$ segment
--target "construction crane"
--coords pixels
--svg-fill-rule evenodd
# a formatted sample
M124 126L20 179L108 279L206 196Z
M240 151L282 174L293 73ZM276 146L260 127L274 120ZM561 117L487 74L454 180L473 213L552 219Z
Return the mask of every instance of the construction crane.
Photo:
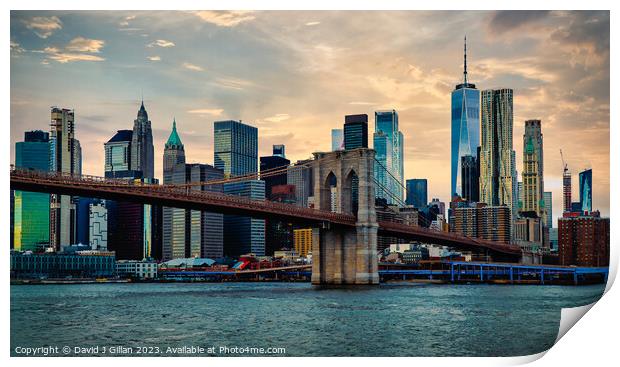
M560 149L560 151L562 162L564 173L567 173L568 171L568 166L564 159L562 149Z

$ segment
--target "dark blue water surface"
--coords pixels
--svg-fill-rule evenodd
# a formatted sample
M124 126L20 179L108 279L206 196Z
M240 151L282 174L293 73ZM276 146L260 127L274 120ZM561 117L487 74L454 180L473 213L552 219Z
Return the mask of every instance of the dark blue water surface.
M308 283L181 283L150 284L24 285L11 285L11 354L16 355L16 347L63 346L102 347L157 347L162 355L177 355L165 352L167 347L197 346L210 347L285 347L287 356L511 356L537 353L552 347L557 335L561 308L584 305L599 300L605 285L581 286L456 285L398 283L366 288L332 289L316 289Z

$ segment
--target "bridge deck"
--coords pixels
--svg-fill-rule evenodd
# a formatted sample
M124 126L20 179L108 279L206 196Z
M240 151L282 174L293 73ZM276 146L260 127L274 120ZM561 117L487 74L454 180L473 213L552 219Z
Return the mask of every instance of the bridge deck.
M11 189L18 190L89 197L149 204L170 207L177 207L229 214L241 215L265 219L280 219L292 222L316 225L331 225L353 227L357 224L355 215L330 212L281 203L261 200L253 200L248 198L205 191L200 191L200 187L169 187L165 185L149 184L126 180L110 179L94 176L80 175L80 176L54 172L44 172L12 168L10 176ZM519 246L463 236L458 234L431 230L426 228L385 221L379 221L378 230L380 234L454 247L460 249L475 251L485 251L491 254L497 254L514 259L521 257L522 251Z

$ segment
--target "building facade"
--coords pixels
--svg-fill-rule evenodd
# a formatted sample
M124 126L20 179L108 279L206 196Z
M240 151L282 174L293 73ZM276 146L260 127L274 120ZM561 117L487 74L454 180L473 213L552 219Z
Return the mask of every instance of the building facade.
M572 177L570 172L565 165L563 173L563 212L571 212L572 208L571 209L572 201Z
M150 257L157 228L154 228L152 218L153 206L130 202L107 200L105 206L107 213L107 224L108 250L115 251L117 259L124 260L141 260L146 257ZM134 141L133 130L118 130L116 134L104 144L105 156L105 177L110 178L155 183L154 179L142 178L143 172L137 168L132 162L132 146Z
M220 213L216 213L204 211L186 210L185 213L186 233L185 257L195 257L216 259L224 256L224 215ZM224 178L223 171L207 164L186 164L186 183L206 182ZM215 185L192 186L191 190L197 190L223 193L223 184L213 184Z
M514 229L514 241L525 250L530 251L537 251L544 246L544 230L543 219L535 215L535 212L524 212L527 213L531 213L531 216L522 216L515 220Z
M461 157L461 186L462 198L471 202L479 202L479 174L478 170L479 166L477 157L469 155L465 155Z
M313 235L313 228L306 228L302 229L294 229L294 250L302 257L306 257L312 252L313 240L314 236Z
M52 278L77 277L85 278L106 277L112 277L115 273L115 257L113 252L81 251L69 253L34 253L11 251L10 260L10 264L11 278L33 278L48 277Z
M345 150L348 150L360 148L368 148L368 115L364 114L360 114L356 115L345 115L345 122L343 131L344 137L344 146Z
M517 183L515 155L513 148L513 89L501 89L497 90L482 90L481 115L481 143L480 166L480 201L494 207L504 205L508 207L511 213L511 219L515 217L518 204L516 189Z
M457 85L451 95L451 186L450 197L456 195L463 196L462 187L461 158L466 155L475 156L480 142L480 127L479 123L480 109L480 92L474 84L468 82L466 50L466 44L465 42L464 53L464 62L463 83Z
M81 150L79 142L74 136L75 120L75 116L74 111L67 109L63 109L56 107L51 107L50 136L50 171L72 174L81 174ZM72 196L52 194L50 197L50 246L56 249L57 251L76 242L76 211L75 200Z
M163 207L162 212L162 259L166 261L177 258L185 258L186 228L185 209L177 208ZM186 184L186 163L184 147L176 129L176 120L174 120L171 133L164 147L163 164L163 184Z
M543 192L544 207L546 215L546 223L548 228L550 229L554 227L553 222L553 205L552 192L548 191Z
M225 215L224 220L224 255L232 257L237 257L246 254L251 253L257 256L265 256L265 220L248 217L233 215ZM247 181L224 183L224 193L230 195L236 195L257 200L265 200L265 185L264 181L258 180L249 180Z
M344 150L344 134L343 129L332 129L331 132L331 147L332 151L335 151Z
M261 180L265 181L266 196L268 199L271 195L271 188L274 186L287 184L287 168L290 164L290 160L275 154L273 155L260 157L260 164ZM275 171L279 171L280 168L283 172L275 174ZM264 178L262 173L266 173Z
M287 167L287 185L295 185L295 191L296 205L304 207L309 207L309 197L313 196L314 181L313 180L313 171L309 164L312 160L299 160L294 165Z
M378 195L375 196L385 198L390 203L402 205L403 201L404 187L404 138L402 133L399 129L399 121L397 112L394 109L389 111L379 111L375 112L375 132L373 136L376 154L375 158L380 163L379 167L375 166L375 179L381 183L392 194L382 196ZM379 187L376 192L380 192Z
M547 219L544 200L543 155L543 136L541 130L541 120L527 120L525 123L525 131L523 137L523 170L522 174L523 190L523 205L521 211L526 212L535 212L541 218L543 218L545 227Z
M154 179L154 149L152 133L151 122L148 118L148 114L142 101L141 105L134 123L132 134L131 148L130 152L131 170L141 172L141 177L149 179Z
M116 269L116 274L120 277L126 277L142 279L152 279L157 278L158 270L158 264L153 261L144 261L124 260L120 260L115 263Z
M428 200L428 183L427 179L417 179L413 178L406 181L406 189L407 193L406 198L406 204L411 205L418 209L422 209L427 206Z
M588 169L579 173L579 190L580 196L581 212L585 214L592 212L592 169Z
M12 230L13 248L17 250L34 251L49 246L50 240L50 194L39 193L15 190L13 194L13 210L12 214L13 226ZM15 147L15 168L28 169L42 171L49 171L50 163L50 153L49 134L40 130L25 132L24 142L16 142Z
M107 209L104 201L97 201L89 204L89 222L88 226L89 230L89 244L92 250L103 251L107 251L107 230L108 226L107 215Z
M214 164L216 168L221 169L226 177L244 175L258 172L258 128L243 123L240 121L227 120L229 121L216 121L214 124Z
M558 223L558 253L560 265L571 265L587 267L602 267L609 266L610 236L610 222L609 218L603 218L592 215L584 216L580 215L575 217L567 217L559 218Z

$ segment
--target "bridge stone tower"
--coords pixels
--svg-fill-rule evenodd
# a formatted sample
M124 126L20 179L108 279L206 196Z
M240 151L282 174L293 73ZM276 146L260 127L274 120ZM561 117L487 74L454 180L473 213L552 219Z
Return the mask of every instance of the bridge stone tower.
M353 150L314 153L313 170L315 207L321 210L340 212L344 214L357 214L356 228L339 227L332 224L320 229L320 242L313 245L312 283L318 285L358 284L379 284L377 252L377 231L378 227L375 210L374 160L375 151L366 147Z

